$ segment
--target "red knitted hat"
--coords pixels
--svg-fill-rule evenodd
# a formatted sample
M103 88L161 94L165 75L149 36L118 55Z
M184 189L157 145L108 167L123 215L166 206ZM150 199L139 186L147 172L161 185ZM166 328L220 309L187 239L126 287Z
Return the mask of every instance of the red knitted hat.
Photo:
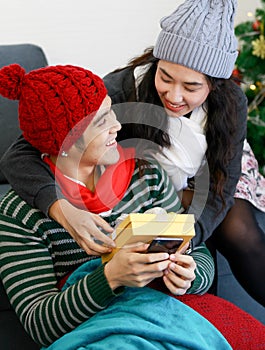
M70 65L60 66L52 66L39 69L30 72L26 74L25 70L17 64L13 64L0 69L0 94L10 99L19 100L19 117L20 127L26 140L43 153L55 155L59 153L61 147L67 135L67 144L64 143L64 149L66 150L81 136L99 108L107 94L107 92L102 79L86 69Z

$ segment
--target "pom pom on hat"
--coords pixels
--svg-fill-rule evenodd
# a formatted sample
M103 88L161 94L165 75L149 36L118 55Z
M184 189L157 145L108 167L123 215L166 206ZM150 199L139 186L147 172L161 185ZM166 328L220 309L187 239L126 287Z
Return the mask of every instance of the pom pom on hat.
M41 152L53 155L57 155L63 145L66 152L83 133L101 105L107 94L107 91L101 78L94 74L90 71L83 68L69 65L61 66L51 66L34 70L26 74L24 69L16 64L0 68L0 93L5 97L19 100L19 117L20 127L26 140ZM67 135L67 143L65 141Z
M235 12L237 4L237 0L185 0L172 14L161 19L160 24L162 29L155 45L153 53L156 58L176 63L210 76L220 78L228 78L231 76L238 53L237 48L237 41L234 32L234 22Z
M20 97L21 91L21 87L23 80L24 77L26 73L25 69L20 66L17 64L12 64L9 66L3 67L0 71L0 91L1 95L7 98L14 100L18 100Z

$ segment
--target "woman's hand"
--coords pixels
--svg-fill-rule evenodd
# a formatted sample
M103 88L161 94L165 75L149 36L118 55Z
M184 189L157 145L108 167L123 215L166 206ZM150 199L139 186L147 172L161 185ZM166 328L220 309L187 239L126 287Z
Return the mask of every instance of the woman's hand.
M175 295L181 295L185 294L190 287L192 282L195 278L195 272L196 264L192 256L187 255L183 255L180 251L170 255L170 262L167 269L165 271L163 278L165 284L171 293Z
M113 229L107 222L98 215L77 208L72 205L65 199L60 199L51 206L49 212L49 216L60 224L69 232L72 237L78 244L82 248L90 255L100 255L103 253L109 253L115 245L114 241L101 231L99 227L107 233L112 233ZM95 239L99 240L105 245L98 244L93 240Z
M139 244L122 248L121 248L105 266L105 274L110 286L113 290L120 286L143 287L149 283L155 278L162 277L169 264L169 253L155 253L145 254L149 244L139 243Z
M185 190L185 188L179 195L181 199L181 203L184 209L187 209L191 204L193 199L194 191L189 189Z

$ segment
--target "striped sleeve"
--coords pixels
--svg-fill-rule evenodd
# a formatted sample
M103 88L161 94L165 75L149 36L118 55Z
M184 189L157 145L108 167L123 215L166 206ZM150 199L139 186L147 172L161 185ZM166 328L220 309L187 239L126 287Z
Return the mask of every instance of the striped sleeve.
M187 294L199 294L201 295L207 292L213 283L215 271L214 261L210 252L204 242L198 246L194 248L190 254L193 258L196 263L195 275L195 279L192 284L191 288L187 292Z
M25 329L36 342L43 346L47 346L66 333L75 328L97 312L107 306L113 299L115 295L109 286L104 274L104 266L101 265L97 270L83 278L79 282L62 292L56 288L57 281L53 266L52 258L42 238L36 235L33 230L25 225L23 225L14 218L0 214L0 233L1 237L0 244L1 270L1 277L11 303L19 317ZM28 212L28 218L32 214Z

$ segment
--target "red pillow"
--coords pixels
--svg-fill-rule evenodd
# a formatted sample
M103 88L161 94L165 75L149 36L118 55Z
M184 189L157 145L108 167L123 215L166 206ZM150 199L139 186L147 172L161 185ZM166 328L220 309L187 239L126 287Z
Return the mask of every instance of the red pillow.
M175 297L195 310L215 326L223 335L227 340L233 349L238 350L265 350L265 325L264 325L252 316L230 302L219 297L209 294L201 295L186 295Z

